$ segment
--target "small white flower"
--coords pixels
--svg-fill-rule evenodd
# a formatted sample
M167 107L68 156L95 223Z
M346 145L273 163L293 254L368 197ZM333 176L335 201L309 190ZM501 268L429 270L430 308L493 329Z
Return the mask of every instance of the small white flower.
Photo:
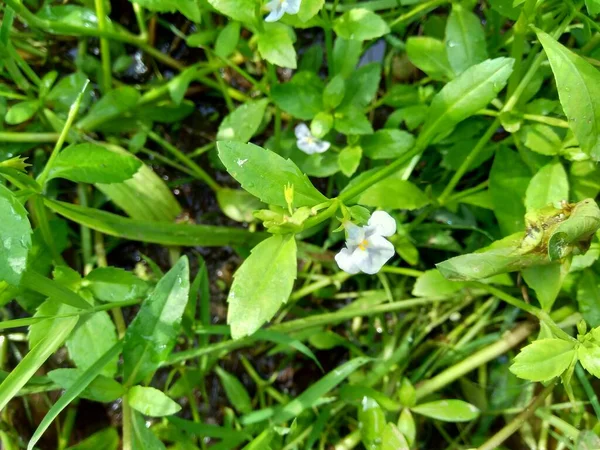
M367 226L359 227L351 223L345 225L347 235L346 246L334 257L340 269L350 274L355 274L362 271L367 274L375 274L380 271L384 264L394 255L395 251L393 244L384 238L391 236L396 233L396 222L389 214L383 211L375 211L369 220Z
M306 124L301 123L295 127L295 133L297 140L297 145L300 150L307 154L311 155L315 153L324 153L329 149L331 144L327 141L321 140L313 136Z
M266 22L274 22L279 20L285 13L292 14L297 14L300 8L301 0L271 0L266 4L266 8L271 12L265 19Z

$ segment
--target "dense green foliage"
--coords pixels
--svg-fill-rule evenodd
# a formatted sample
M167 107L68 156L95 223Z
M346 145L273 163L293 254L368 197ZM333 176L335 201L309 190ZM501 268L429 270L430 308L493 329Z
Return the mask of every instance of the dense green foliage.
M600 0L270 0L22 0L5 0L0 6L0 443L2 449L336 449L399 450L422 449L600 449L600 403L594 391L600 386L600 211L597 202L600 186Z

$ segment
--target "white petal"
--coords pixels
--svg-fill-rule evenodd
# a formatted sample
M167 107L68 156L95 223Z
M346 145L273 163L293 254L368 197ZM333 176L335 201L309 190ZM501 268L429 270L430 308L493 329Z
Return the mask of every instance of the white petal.
M316 139L315 138L313 145L316 153L323 153L327 151L330 147L331 144L329 142Z
M266 22L273 22L277 21L284 15L285 11L282 4L278 1L276 2L272 2L277 4L274 9L272 9L270 13L265 19Z
M387 212L383 211L375 211L371 216L368 222L368 228L367 235L377 235L389 237L396 233L396 223L395 219L390 216Z
M296 14L298 13L300 8L301 0L287 0L287 4L286 11L289 14Z
M353 255L351 251L344 247L340 252L335 255L335 259L340 269L350 274L357 274L360 270L353 260Z
M367 243L366 250L362 251L358 248L355 252L365 253L367 257L355 258L353 259L362 272L369 274L374 274L378 273L386 262L394 256L395 250L393 245L382 236L375 235L367 239Z
M315 148L314 141L309 138L299 138L297 141L297 145L300 150L307 154L311 155L315 153Z
M365 231L363 227L360 227L348 221L344 226L346 230L347 234L347 240L346 242L348 247L350 248L358 246L365 238Z
M312 137L312 135L308 126L304 123L299 123L295 128L295 134L297 139L307 138L308 137Z

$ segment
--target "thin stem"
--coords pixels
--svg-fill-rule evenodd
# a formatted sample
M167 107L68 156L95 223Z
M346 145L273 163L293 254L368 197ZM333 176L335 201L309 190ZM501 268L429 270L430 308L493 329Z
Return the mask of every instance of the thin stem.
M475 146L463 161L458 169L454 174L442 193L438 199L438 203L441 205L445 205L447 201L454 189L475 159L483 149L496 131L500 123L500 119L495 119L489 127L485 134L481 137Z
M214 180L197 164L186 155L173 145L154 132L149 130L148 137L160 145L166 150L168 151L178 159L185 164L194 172L195 176L203 181L215 192L219 190L222 187Z
M410 11L406 13L401 15L389 24L390 28L393 28L398 25L411 20L420 13L425 11L431 8L435 8L446 3L449 3L449 0L430 0L419 5L414 8Z
M57 133L45 133L23 132L18 132L2 131L0 134L0 142L23 143L50 143L55 142L59 139L60 135Z
M144 18L144 14L140 4L136 3L132 3L135 15L139 30L139 38L144 40L147 39L148 33L147 27Z
M101 60L102 74L101 87L103 92L106 93L112 88L112 78L111 63L109 42L107 38L100 38L100 46ZM107 26L104 0L95 0L96 13L98 24L98 29L102 31L106 30Z
M498 341L489 346L482 349L430 379L423 382L416 387L416 396L417 400L421 399L443 388L468 373L482 365L502 355L516 346L525 339L533 332L535 328L533 324L527 322L517 326L516 328L506 334Z
M84 267L83 272L85 276L93 269L92 256L92 239L91 230L86 226L80 224L81 242L83 265ZM88 207L88 199L86 190L87 186L82 183L78 183L77 188L77 192L80 205L84 207Z
M519 430L528 419L535 414L536 410L543 404L546 398L554 389L556 383L556 379L542 391L527 407L523 412L516 417L481 446L477 450L494 450L500 447L502 443Z
M80 107L83 95L89 83L89 80L87 80L73 105L71 107L66 121L64 126L54 147L49 159L46 164L42 172L37 179L38 183L43 187L44 187L50 171L54 162L58 155L65 141L69 131L76 117Z
M381 271L385 273L389 273L402 275L410 277L417 277L421 276L424 272L417 270L408 268L400 267L384 266Z

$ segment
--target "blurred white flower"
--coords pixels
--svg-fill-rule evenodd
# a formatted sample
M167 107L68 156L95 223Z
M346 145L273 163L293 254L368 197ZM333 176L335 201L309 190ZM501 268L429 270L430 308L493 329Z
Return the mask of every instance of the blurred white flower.
M346 246L334 257L341 270L351 274L355 274L359 272L363 272L367 274L375 274L380 271L384 264L394 255L395 251L393 244L384 238L391 236L396 233L396 222L389 214L383 211L375 211L371 216L366 226L360 227L349 222L344 225L347 233Z
M295 133L297 140L297 145L299 149L305 153L310 155L316 153L323 153L329 149L331 144L327 141L321 140L313 136L306 124L301 123L295 127Z
M279 20L285 13L292 14L297 14L300 8L301 0L271 0L266 4L266 8L271 12L265 19L266 22L274 22Z

